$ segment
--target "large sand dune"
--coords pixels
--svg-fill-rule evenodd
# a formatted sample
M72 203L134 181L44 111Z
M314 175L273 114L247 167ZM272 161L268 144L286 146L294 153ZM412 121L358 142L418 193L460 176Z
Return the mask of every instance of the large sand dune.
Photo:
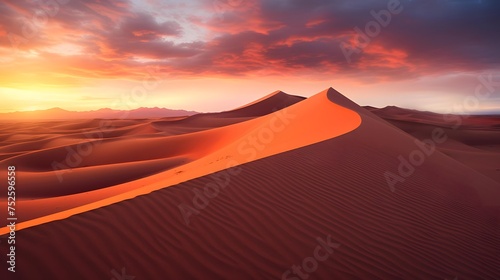
M101 127L87 132L69 133L71 139L78 138L81 144L75 142L68 145L54 146L40 145L37 140L31 143L37 147L23 147L27 152L7 158L0 163L7 165L15 165L19 171L19 177L24 179L23 188L17 191L20 198L18 204L26 210L19 213L23 221L17 228L24 228L56 219L61 219L76 214L134 197L247 162L318 142L353 130L361 123L360 117L354 112L328 101L326 91L302 102L303 98L288 95L282 92L276 92L259 101L232 111L209 114L201 114L195 120L196 127L201 122L208 123L215 118L237 120L234 124L177 135L165 135L163 131L152 134L130 134L130 126L135 128L137 124L119 120L117 125ZM322 125L329 125L328 119L345 119L342 123L325 130ZM248 119L252 116L260 116L241 122L239 118L246 115ZM92 121L85 124L96 126L102 122ZM54 133L60 133L59 129L61 125L56 124ZM78 130L82 127L81 123L72 123ZM12 145L7 145L4 149L12 148ZM172 122L182 122L182 120L172 120ZM80 149L85 153L77 153Z
M279 103L277 113L255 105L270 103L276 94L235 111L252 109L260 112L218 116L238 120L231 124L222 122L211 128L195 119L191 124L185 119L186 130L171 130L167 123L124 123L117 134L98 140L101 144L73 172L75 178L68 177L68 185L52 187L37 185L35 177L52 172L47 169L48 158L56 158L67 145L76 145L59 132L51 136L51 128L37 139L25 139L26 145L10 143L1 147L2 163L19 165L19 185L23 186L23 178L34 180L25 186L32 194L19 207L25 211L18 235L18 279L112 279L123 271L140 279L498 279L500 274L500 185L494 173L482 169L488 148L481 148L482 153L461 155L488 142L476 134L479 145L473 145L449 131L450 137L424 158L402 182L387 184L386 172L397 174L401 160L430 147L419 144L413 134L426 141L429 127L416 126L401 129L347 99L332 88L301 102ZM123 178L124 183L106 180L102 177L92 180L99 172L116 174L113 178ZM145 173L119 172L133 166ZM155 133L147 129L148 125L165 127ZM316 248L320 248L325 260L317 261ZM492 147L491 163L496 156ZM78 178L86 183L77 185ZM4 131L0 137L9 138ZM72 139L82 136L76 132Z

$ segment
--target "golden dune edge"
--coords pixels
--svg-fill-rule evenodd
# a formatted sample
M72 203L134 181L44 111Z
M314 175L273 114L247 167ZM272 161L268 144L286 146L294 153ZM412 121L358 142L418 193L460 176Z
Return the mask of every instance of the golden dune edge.
M77 200L79 196L90 195L87 199L82 201L95 200L92 202L82 204L67 210L54 213L17 224L17 231L53 221L67 218L71 216L149 193L219 171L288 151L314 144L351 132L361 125L361 118L358 113L334 103L328 99L328 94L335 91L331 88L300 102L271 114L239 123L199 133L216 133L215 142L210 153L184 165L147 177L117 185L111 188L87 193L69 196ZM67 200L67 197L48 198L44 201L49 203L55 200ZM10 232L7 227L0 228L0 235ZM111 195L111 190L116 192L117 188L123 192L117 195ZM204 145L204 138L200 138L200 145Z

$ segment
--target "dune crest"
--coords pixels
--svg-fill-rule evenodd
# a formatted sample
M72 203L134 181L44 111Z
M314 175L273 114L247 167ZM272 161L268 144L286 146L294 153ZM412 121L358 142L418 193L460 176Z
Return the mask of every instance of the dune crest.
M361 118L357 113L331 102L327 96L335 91L331 88L305 100L293 97L280 92L271 96L274 100L265 99L241 109L219 113L220 118L231 116L239 117L246 115L268 113L260 117L230 125L184 135L172 136L172 141L178 138L177 144L165 148L170 149L179 145L186 147L183 153L165 154L166 157L184 155L188 163L176 167L150 176L101 189L91 190L82 186L86 192L63 196L21 201L19 206L30 210L25 215L25 221L18 224L18 230L60 219L115 203L222 170L323 141L349 132L357 128L361 123ZM162 150L161 146L152 146L154 140L143 139L143 147L161 156ZM103 143L102 153L96 151L97 155L107 154L115 148L120 150L127 149L127 145L110 144L109 149ZM269 110L277 106L285 108L269 114ZM196 143L203 143L206 149L197 150ZM0 229L0 235L9 229L5 227ZM164 141L170 141L168 136Z
M234 124L254 118L270 114L295 104L304 100L306 98L287 94L281 91L276 91L262 98L233 110L216 113L203 113L176 120L163 120L152 122L154 128L168 135L177 135L201 131Z

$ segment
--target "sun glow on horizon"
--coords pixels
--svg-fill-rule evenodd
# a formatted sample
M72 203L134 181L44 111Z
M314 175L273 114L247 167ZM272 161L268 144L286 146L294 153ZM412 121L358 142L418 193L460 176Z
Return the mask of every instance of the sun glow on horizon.
M228 80L215 78L211 79L204 79L190 79L188 84L182 79L167 81L163 81L149 91L145 89L140 81L135 82L126 80L105 82L96 87L46 89L42 91L28 89L0 88L3 104L0 109L0 113L21 112L51 109L57 107L70 111L92 111L104 108L119 110L131 110L143 107L177 109L201 112L216 112L230 110L247 104L277 90L281 90L289 94L309 97L331 86L361 106L367 105L377 107L384 107L390 105L406 108L441 113L449 113L452 104L463 101L470 89L464 88L461 95L457 95L458 91L447 94L438 93L434 90L414 88L408 90L406 83L362 84L353 80L325 81L312 81L277 79L260 80L232 79ZM483 103L473 113L492 112L497 108L495 104ZM392 92L402 92L406 90L406 94L392 95L385 95L387 91Z

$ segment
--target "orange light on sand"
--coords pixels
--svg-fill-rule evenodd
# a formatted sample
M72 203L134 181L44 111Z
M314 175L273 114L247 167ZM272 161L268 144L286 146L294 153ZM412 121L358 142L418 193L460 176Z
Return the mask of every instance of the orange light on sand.
M274 113L236 124L191 134L194 137L203 137L204 141L218 143L205 152L206 155L188 163L167 171L152 176L118 185L114 187L90 192L86 195L91 196L93 201L82 205L79 201L89 201L79 196L72 199L73 208L17 224L17 231L53 221L67 218L74 215L146 194L196 178L253 161L316 143L345 134L357 128L361 123L361 117L355 112L329 101L329 95L339 94L331 88L322 92L310 98ZM55 205L68 204L68 197L48 199L52 202L59 200ZM4 227L0 229L0 234L8 233L9 229ZM339 120L333 126L331 120ZM120 190L121 194L116 195L116 190ZM265 145L265 150L259 147Z

